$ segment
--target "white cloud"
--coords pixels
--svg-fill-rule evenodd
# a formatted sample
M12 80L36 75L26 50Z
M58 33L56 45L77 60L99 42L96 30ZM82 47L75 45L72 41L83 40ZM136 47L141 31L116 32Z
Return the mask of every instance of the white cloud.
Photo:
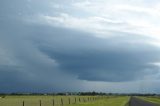
M97 2L99 1L87 3L80 2L74 4L75 8L80 8L84 11L88 11L89 13L93 13L96 15L100 17L106 18L106 16L112 18L110 19L119 20L125 23L126 23L126 28L122 29L122 31L124 31L136 33L147 35L155 35L155 36L159 35L159 31L154 29L160 29L160 25L158 24L157 26L157 23L160 17L159 8L157 8L159 4L160 3L155 2L156 7L151 6L153 5L147 6L145 5L149 5L144 1L138 2L138 1L133 3L125 0L121 0L116 2L114 0L112 1L108 0L110 1L103 1Z
M156 62L154 63L150 63L150 64L160 67L160 62Z
M159 41L160 41L160 30L159 32L160 27L160 23L159 21L160 15L159 10L160 12L159 4L160 6L160 2L154 1L151 3L147 2L143 0L137 1L131 2L133 1L123 0L118 1L112 0L106 0L108 1L103 0L97 1L99 0L82 0L84 1L71 2L70 4L70 8L67 9L71 11L72 12L67 12L64 10L59 11L59 15L54 16L50 15L44 15L40 16L43 17L48 24L53 25L57 25L63 27L72 28L91 32L96 33L96 36L103 37L108 37L110 33L110 31L116 31L127 32L135 34L146 35L144 36L150 37ZM59 7L60 4L56 4L56 7L60 8Z
M115 30L117 29L117 32L119 27L120 30L120 26L118 25L121 25L121 27L126 27L123 25L124 23L118 20L113 20L101 17L96 16L84 18L75 17L68 14L62 13L58 16L46 16L41 15L41 16L45 21L46 22L51 25L61 26L64 27L77 29L89 32L97 33L96 34L95 36L104 37L108 37L105 35L110 33L110 31Z

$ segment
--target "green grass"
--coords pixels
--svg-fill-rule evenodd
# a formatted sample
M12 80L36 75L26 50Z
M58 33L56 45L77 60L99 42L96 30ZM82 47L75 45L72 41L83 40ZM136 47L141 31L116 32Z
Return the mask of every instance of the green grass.
M22 106L24 100L25 104L25 106L40 106L40 103L39 101L41 100L42 104L41 106L53 106L53 99L54 99L55 104L54 106L62 106L61 104L61 97L63 100L63 104L64 104L63 106L123 106L128 102L129 98L130 97L124 97L116 96L118 97L112 96L107 96L102 99L103 98L94 101L93 98L93 96L7 96L4 98L0 98L0 106ZM92 98L92 100L89 100L88 102L88 98ZM69 97L70 99L70 103L72 104L69 104ZM75 102L75 97L76 99L76 105ZM79 100L80 97L80 102ZM85 103L84 101L85 99ZM95 99L95 96L94 97Z
M54 99L55 106L60 106L61 102L61 97L63 100L63 104L68 104L68 99L70 98L71 103L74 103L75 101L75 97L78 99L80 98L81 100L83 99L87 100L89 99L87 98L91 96L86 96L88 97L84 96L6 96L6 97L2 99L1 97L0 102L0 106L22 106L23 100L25 104L25 106L39 106L40 102L41 99L42 106L53 106L53 101ZM78 101L77 102L78 104Z
M83 103L78 104L66 105L69 106L125 106L125 104L129 101L129 97L114 97L112 98L107 98L93 102Z
M138 97L140 98L146 101L147 101L158 104L160 105L160 97Z

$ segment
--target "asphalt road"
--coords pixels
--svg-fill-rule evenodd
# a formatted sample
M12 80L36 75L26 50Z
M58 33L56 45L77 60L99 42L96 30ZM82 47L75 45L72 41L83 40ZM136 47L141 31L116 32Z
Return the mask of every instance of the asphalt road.
M159 106L150 102L145 101L135 97L131 97L130 102L130 106Z

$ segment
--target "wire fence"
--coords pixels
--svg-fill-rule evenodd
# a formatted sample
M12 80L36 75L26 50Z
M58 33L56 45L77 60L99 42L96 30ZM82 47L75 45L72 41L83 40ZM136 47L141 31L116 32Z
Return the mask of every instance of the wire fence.
M104 98L105 97L95 96L89 96L77 97L79 96L75 97L71 97L73 96L68 97L63 96L61 97L54 98L54 96L51 100L51 98L47 99L48 98L36 99L33 98L29 99L22 98L20 99L15 99L13 98L9 99L11 98L5 99L1 99L0 102L0 106L67 106L71 104L78 104L82 103L93 102Z

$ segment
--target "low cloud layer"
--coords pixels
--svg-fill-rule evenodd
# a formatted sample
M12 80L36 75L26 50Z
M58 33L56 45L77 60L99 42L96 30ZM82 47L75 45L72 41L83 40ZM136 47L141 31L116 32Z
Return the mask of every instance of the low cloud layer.
M134 80L145 77L147 75L157 74L158 72L158 67L151 64L149 63L155 63L153 62L159 61L159 50L152 46L147 44L143 44L139 43L131 44L132 40L128 39L127 41L123 41L123 37L116 40L116 38L112 39L96 39L98 38L87 36L89 37L83 37L81 33L76 34L72 35L72 33L63 31L63 33L59 34L58 37L59 42L63 43L63 45L53 43L58 41L57 40L56 38L51 44L49 44L53 46L45 47L41 48L43 52L47 54L52 58L56 60L59 64L61 69L68 72L73 73L78 76L79 79L93 81L119 81L127 81ZM70 35L66 37L62 37L64 32L65 32L65 36ZM125 38L128 37L126 34ZM81 36L77 35L81 34ZM135 40L137 39L132 39Z

